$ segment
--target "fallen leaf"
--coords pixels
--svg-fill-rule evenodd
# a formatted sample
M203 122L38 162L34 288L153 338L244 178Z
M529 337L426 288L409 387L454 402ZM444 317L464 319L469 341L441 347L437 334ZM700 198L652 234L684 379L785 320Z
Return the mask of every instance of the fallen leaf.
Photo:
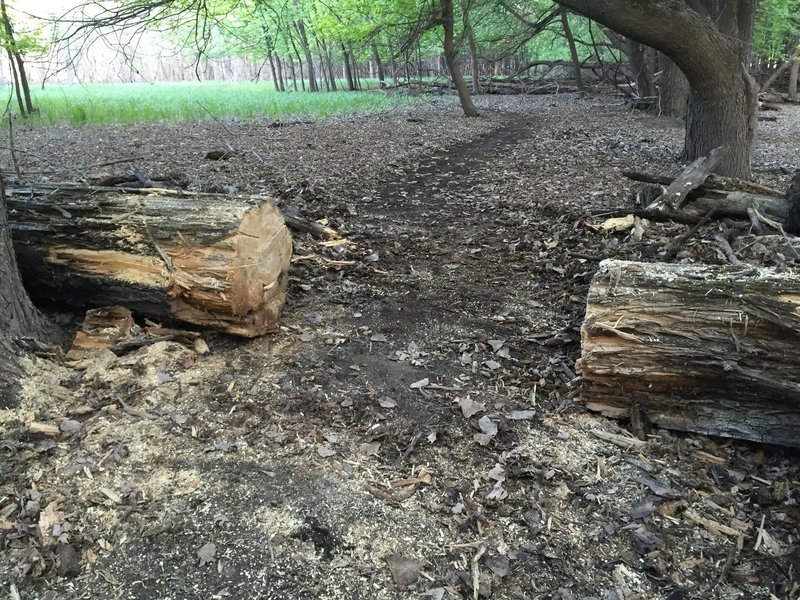
M82 425L79 421L73 420L66 420L61 422L59 426L60 431L68 435L71 435L81 430Z
M199 566L201 567L210 562L213 562L216 552L216 546L213 542L209 542L201 547L196 553L199 559Z
M387 337L383 334L374 334L370 337L370 341L374 342L383 343L389 342L388 341Z
M409 388L416 389L420 389L430 384L430 382L428 378L424 378L411 384Z
M495 370L499 369L502 365L498 362L493 360L488 360L483 363L487 368L491 370Z
M419 577L423 562L418 560L397 555L389 555L386 559L395 584L400 587L404 588L414 584Z
M326 447L326 446L319 444L316 448L316 452L320 457L327 458L336 455L336 451Z
M483 434L492 437L496 436L498 429L497 424L491 420L488 416L484 416L479 420L478 424Z
M379 405L384 408L394 408L397 406L397 402L391 398L387 397L381 397L379 400Z
M463 417L469 418L476 414L485 410L485 404L473 400L468 396L465 397L456 399L462 411Z
M516 410L510 412L505 416L510 420L529 420L535 417L536 413L534 410Z
M380 442L373 442L369 443L362 443L359 448L360 452L366 456L371 456L375 455L379 452L381 444Z
M494 352L496 352L500 350L504 345L506 340L489 339L487 342L492 348Z

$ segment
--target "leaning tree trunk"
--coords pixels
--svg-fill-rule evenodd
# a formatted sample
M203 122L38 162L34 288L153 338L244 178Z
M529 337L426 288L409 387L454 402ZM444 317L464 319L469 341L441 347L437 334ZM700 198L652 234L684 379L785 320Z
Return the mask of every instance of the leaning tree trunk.
M728 150L716 169L719 174L743 179L750 179L750 160L754 144L757 121L757 97L755 85L740 57L740 40L719 29L712 19L693 10L682 0L639 0L633 3L626 0L556 0L561 4L599 22L624 35L661 51L672 59L686 76L692 90L686 128L684 159L691 160L707 155L716 147L723 146ZM744 10L753 2L738 0L736 5Z
M562 26L569 46L571 59L573 66L574 73L576 81L576 86L579 92L584 92L585 90L582 78L582 70L573 34L569 22L567 10L560 6L560 14Z
M17 405L19 388L18 379L22 371L19 358L22 349L19 344L21 339L43 340L48 338L50 333L46 320L32 304L23 286L19 273L8 227L4 184L0 178L0 409L11 407Z
M479 116L470 96L465 80L461 72L458 62L454 36L454 19L453 4L452 0L440 0L442 11L442 22L444 30L444 50L445 58L454 85L457 91L463 111L467 117L475 117Z

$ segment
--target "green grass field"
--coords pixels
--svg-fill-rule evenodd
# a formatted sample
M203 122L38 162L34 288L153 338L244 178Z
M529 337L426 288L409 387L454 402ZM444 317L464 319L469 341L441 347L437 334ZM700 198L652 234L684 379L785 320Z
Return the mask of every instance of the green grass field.
M251 119L265 117L277 120L291 117L320 118L357 113L372 113L386 111L400 104L405 105L414 102L412 98L379 92L360 92L310 93L296 92L276 93L271 83L237 82L192 82L188 83L161 83L95 84L64 86L49 86L32 90L34 104L41 112L30 120L36 124L51 125L64 122L76 124L127 123L218 118L232 118Z

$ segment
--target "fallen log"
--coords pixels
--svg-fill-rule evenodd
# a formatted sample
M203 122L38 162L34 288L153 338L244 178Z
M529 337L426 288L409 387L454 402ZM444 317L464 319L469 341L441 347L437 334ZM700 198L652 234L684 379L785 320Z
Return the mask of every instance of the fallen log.
M29 293L36 299L77 308L118 305L152 318L181 321L247 337L259 336L276 329L284 300L292 241L278 209L268 198L209 194L190 194L180 191L156 189L112 189L66 185L7 190L9 221L20 270Z
M576 366L583 377L582 398L587 408L615 418L627 418L636 405L652 423L668 428L800 447L800 369L796 353L800 343L800 279L796 270L634 262L604 260L593 280L588 295L586 316L582 329L582 354Z

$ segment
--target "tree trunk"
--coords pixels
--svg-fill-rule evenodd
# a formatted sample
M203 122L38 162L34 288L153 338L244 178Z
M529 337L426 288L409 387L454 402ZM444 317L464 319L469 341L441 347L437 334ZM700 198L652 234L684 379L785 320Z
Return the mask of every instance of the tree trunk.
M629 61L631 73L636 83L637 89L637 94L639 99L652 98L656 97L656 92L652 73L649 68L645 57L646 46L630 38L626 38L624 49Z
M275 330L284 298L292 242L282 216L270 199L256 197L198 194L149 189L131 190L73 187L62 185L9 191L8 202L13 211L10 221L19 267L28 290L37 299L82 308L96 306L122 305L151 318L177 320L248 337L257 336Z
M348 87L349 91L355 91L356 89L354 81L349 58L349 54L344 43L341 43L341 47L343 58L344 72Z
M275 57L278 79L279 91L285 92L285 87L283 67L281 58L278 56Z
M682 119L686 117L689 89L689 85L686 78L674 62L668 57L662 54L662 68L660 98L660 110L662 114L672 117Z
M304 53L306 61L306 66L308 74L309 88L311 92L315 92L319 91L316 80L313 59L303 19L299 15L295 23L299 34L300 43ZM293 0L294 9L299 12L299 4L297 0Z
M10 18L8 14L5 0L0 0L0 17L6 37L5 43L9 60L21 113L23 116L32 114L34 110L30 93L29 85L22 55L17 47L15 36Z
M559 3L642 43L660 50L674 61L686 76L691 87L690 107L686 125L684 159L691 160L707 155L716 147L723 146L728 151L716 170L721 174L742 179L750 179L750 160L754 144L757 121L757 100L756 87L740 57L740 40L717 28L713 20L689 8L683 0L642 0L632 3L627 0L558 0ZM737 0L743 5L753 3L746 0Z
M571 59L575 76L577 89L581 92L585 92L585 89L582 78L581 66L577 51L575 42L570 25L569 26L568 14L565 8L562 5L559 10L563 29L569 46Z
M479 116L470 96L464 77L461 73L457 58L454 35L454 21L453 0L440 0L442 12L442 23L444 30L444 50L445 58L454 85L458 93L462 109L466 117L475 117Z
M269 50L268 56L273 84L276 91L281 91L278 80L273 53Z
M377 71L377 76L379 81L379 85L381 88L386 87L384 70L377 44L373 43L371 46L376 67Z
M0 409L6 409L17 405L19 392L18 379L22 371L19 359L23 351L21 343L24 339L46 341L50 341L53 332L44 318L32 304L23 286L19 273L7 221L7 210L4 183L0 177Z
M325 59L324 67L323 68L327 67L327 74L330 81L331 91L337 91L337 87L336 76L334 68L332 62L331 54L331 50L324 38L321 43L324 51Z
M462 0L461 4L461 8L464 31L468 45L471 66L472 88L472 94L481 94L480 77L480 67L476 41L473 29L469 17L469 9L467 0Z
M582 355L577 366L583 377L582 398L588 408L614 417L627 417L636 411L663 427L800 447L800 371L797 367L796 350L800 343L800 281L790 272L766 268L742 269L716 266L634 262L603 260L589 290L586 317L581 331Z
M791 101L798 101L798 75L800 72L800 57L796 57L792 63L789 76L788 94L787 98Z

